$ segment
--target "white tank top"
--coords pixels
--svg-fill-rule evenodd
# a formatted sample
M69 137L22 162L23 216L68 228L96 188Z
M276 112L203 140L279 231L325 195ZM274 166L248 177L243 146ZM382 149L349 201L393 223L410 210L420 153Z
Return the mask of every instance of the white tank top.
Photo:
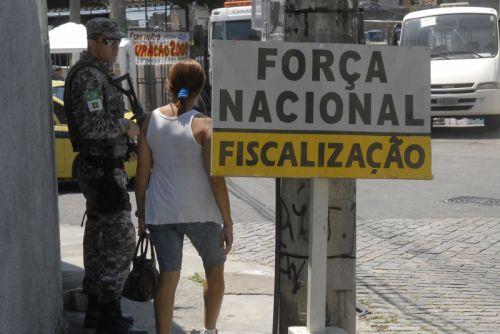
M196 142L191 128L192 120L199 113L195 110L187 112L177 117L166 116L157 109L152 112L147 133L147 141L152 151L153 165L146 196L145 211L145 218L146 224L164 224L198 222L212 222L223 223L222 217L209 183L209 179L203 165L202 154L202 147Z

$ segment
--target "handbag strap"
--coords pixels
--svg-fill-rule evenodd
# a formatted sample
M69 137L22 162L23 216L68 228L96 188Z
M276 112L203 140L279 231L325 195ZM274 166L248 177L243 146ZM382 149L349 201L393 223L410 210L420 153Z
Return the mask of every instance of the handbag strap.
M151 235L148 233L144 233L139 236L139 239L137 243L135 251L136 257L141 256L142 258L142 256L146 257L149 247L151 250L151 259L156 263L155 249L151 241ZM140 249L140 255L139 252L139 247Z
M143 247L144 239L145 239L144 235L140 235L142 236L139 236L139 240L138 241L135 250L135 257L138 257L139 253L139 248L141 248L141 256L144 252L143 251Z
M152 258L155 262L156 264L155 249L151 241L149 244L150 244L151 252L151 256ZM151 240L151 236L149 233L147 236L148 241L149 240Z
M147 253L149 241L148 235L144 234L140 237L142 238L141 249L141 256L145 256Z

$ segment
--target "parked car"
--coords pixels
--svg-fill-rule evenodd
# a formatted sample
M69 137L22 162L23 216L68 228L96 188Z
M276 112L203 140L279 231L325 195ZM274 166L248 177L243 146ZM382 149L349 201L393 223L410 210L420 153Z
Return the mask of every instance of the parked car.
M372 42L381 42L386 40L385 32L379 29L373 29L365 32L364 31L365 36L365 39L367 43Z
M64 81L52 80L53 115L55 140L56 170L57 180L71 179L75 179L76 177L77 166L79 162L79 157L77 152L74 152L70 141L66 117L64 110L64 104L63 100L64 92ZM136 171L136 162L125 162L125 169L129 178L135 177ZM130 118L134 115L130 112L127 112L125 117Z

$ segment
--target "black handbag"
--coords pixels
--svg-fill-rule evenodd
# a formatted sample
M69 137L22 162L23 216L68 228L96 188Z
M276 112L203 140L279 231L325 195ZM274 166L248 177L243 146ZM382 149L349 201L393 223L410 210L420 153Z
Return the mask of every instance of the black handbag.
M154 297L155 291L159 281L159 273L156 267L156 261L154 248L150 241L150 234L145 233L140 236L136 247L132 270L129 274L126 280L122 294L125 297L133 301L144 302L149 301ZM151 259L146 258L149 246L151 250Z

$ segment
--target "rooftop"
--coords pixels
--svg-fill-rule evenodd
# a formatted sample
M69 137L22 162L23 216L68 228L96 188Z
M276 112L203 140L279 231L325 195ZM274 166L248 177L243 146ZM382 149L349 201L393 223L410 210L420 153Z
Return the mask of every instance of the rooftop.
M108 8L109 0L80 0L81 4L81 8L84 10L99 9L104 9ZM69 0L47 0L47 6L49 11L64 10L69 10ZM157 5L163 5L167 3L167 0L127 0L128 7L132 7L143 6L147 3L148 6Z

